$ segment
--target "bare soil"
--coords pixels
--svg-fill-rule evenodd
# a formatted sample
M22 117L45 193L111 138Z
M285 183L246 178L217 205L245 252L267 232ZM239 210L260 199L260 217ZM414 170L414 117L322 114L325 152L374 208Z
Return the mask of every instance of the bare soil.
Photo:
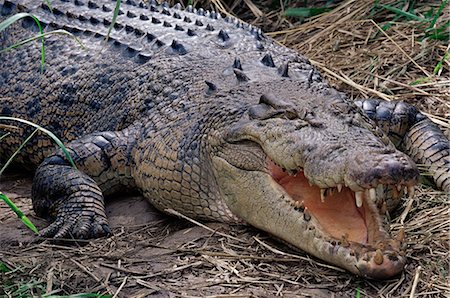
M450 293L449 278L450 222L449 195L428 186L420 185L413 200L403 199L400 208L390 217L388 230L395 236L402 226L406 232L406 253L409 260L404 272L399 276L389 281L373 281L360 278L322 262L302 252L294 251L263 232L248 226L234 226L218 223L197 223L188 219L178 219L158 212L140 196L127 195L107 200L107 213L115 236L89 241L56 243L43 239L38 239L23 225L6 205L0 202L0 261L10 268L10 272L0 274L0 297L19 296L18 288L25 289L22 297L39 296L45 293L63 295L82 293L110 294L119 297L274 297L357 297L358 293L363 297L447 297ZM308 56L333 85L357 98L375 96L391 100L404 99L417 105L446 131L450 126L450 73L448 60L443 62L443 69L435 75L432 71L448 49L444 43L432 40L421 41L421 32L413 21L397 21L384 33L375 34L379 27L393 18L389 13L371 15L373 1L343 1L332 12L304 23L283 17L283 9L269 10L267 3L249 0L220 2L211 0L205 4L230 12L253 24L262 26L274 38ZM13 200L39 229L49 224L33 214L30 201L31 173L11 174L1 178L0 190ZM448 11L437 22L444 22L450 19ZM419 79L422 83L410 85ZM382 1L388 5L394 1Z

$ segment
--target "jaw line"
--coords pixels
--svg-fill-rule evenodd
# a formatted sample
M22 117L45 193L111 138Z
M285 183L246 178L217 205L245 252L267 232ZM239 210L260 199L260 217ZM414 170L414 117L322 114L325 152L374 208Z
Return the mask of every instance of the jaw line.
M250 171L238 168L228 163L225 159L214 156L212 160L216 178L226 204L234 214L253 226L270 233L296 247L332 264L336 265L356 274L378 279L390 278L402 271L405 263L405 258L398 255L398 250L390 251L397 259L392 261L386 257L382 266L378 266L373 262L375 251L365 251L364 256L352 254L350 248L332 245L328 240L332 238L322 231L320 224L313 216L306 220L303 212L293 209L292 200L287 193L268 173L260 171ZM379 224L378 229L384 230ZM256 186L251 189L249 185Z

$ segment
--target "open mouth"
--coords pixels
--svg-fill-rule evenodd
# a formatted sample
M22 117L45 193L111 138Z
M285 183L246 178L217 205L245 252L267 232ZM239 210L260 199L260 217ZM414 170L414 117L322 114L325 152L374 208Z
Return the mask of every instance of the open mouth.
M384 242L391 239L386 233L380 232L380 218L375 203L378 191L374 188L367 189L363 191L355 191L341 184L337 184L335 187L323 189L311 184L309 180L305 177L301 168L296 171L288 171L283 169L270 160L268 160L268 167L271 177L289 194L293 208L300 208L307 216L314 217L319 224L322 232L340 245L357 249L364 247L375 250L384 248ZM398 197L402 194L404 189L412 197L414 190L414 186L391 186L394 191L394 197Z

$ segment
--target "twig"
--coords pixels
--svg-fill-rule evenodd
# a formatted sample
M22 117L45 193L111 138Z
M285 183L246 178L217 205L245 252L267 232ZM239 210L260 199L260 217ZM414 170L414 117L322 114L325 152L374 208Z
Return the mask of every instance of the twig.
M114 295L113 296L112 298L116 298L117 297L119 293L125 285L127 281L128 277L126 276L125 276L122 283L121 284Z
M421 266L418 266L416 270L412 287L411 292L409 298L414 298L415 293L419 280L421 268Z

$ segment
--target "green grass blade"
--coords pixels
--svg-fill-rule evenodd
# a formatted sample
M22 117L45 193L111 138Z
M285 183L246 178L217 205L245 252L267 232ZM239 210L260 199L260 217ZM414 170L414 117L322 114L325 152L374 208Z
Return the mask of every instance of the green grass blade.
M380 5L380 7L395 13L395 14L403 16L409 19L410 19L422 22L426 22L427 20L423 18L409 12L404 11L398 8L388 5Z
M37 129L35 129L25 140L11 156L0 170L0 175L1 177L4 171L22 149L34 136L39 130Z
M442 59L438 62L433 71L434 76L435 75L442 69L444 62L450 58L450 52L447 51Z
M294 8L288 8L284 13L285 16L290 17L297 17L306 18L318 15L332 10L334 8L332 7L318 7L316 8L296 7Z
M428 28L429 29L430 29L434 27L437 21L437 20L441 14L448 1L449 0L443 0L438 10L434 16L433 19L430 24Z
M19 47L25 44L40 38L55 34L60 34L67 35L72 38L84 49L85 49L85 47L83 43L75 36L71 33L65 30L59 29L57 30L56 30L37 35L33 37L23 40L15 44L1 50L0 49L0 53L2 53Z
M109 37L114 25L115 25L121 3L121 0L116 0L116 5L114 10L113 17L112 21L109 27L107 35L105 39L106 41L110 38Z
M44 70L45 56L45 51L44 42L45 40L43 35L44 33L41 25L39 21L34 15L27 13L17 13L0 23L0 32L1 32L14 23L24 18L30 17L34 20L38 27L40 32L42 41L41 52L41 72L45 71Z
M39 233L37 229L34 225L20 210L7 196L0 192L0 199L4 201L16 214L23 223L35 233L37 234Z
M0 263L0 272L4 273L9 272L12 270L5 264L1 262Z
M67 150L62 141L58 138L50 131L34 123L27 120L13 117L5 116L0 116L0 121L15 121L26 124L33 127L38 129L49 136L62 150L68 160L73 167L73 168L77 169L76 166Z

